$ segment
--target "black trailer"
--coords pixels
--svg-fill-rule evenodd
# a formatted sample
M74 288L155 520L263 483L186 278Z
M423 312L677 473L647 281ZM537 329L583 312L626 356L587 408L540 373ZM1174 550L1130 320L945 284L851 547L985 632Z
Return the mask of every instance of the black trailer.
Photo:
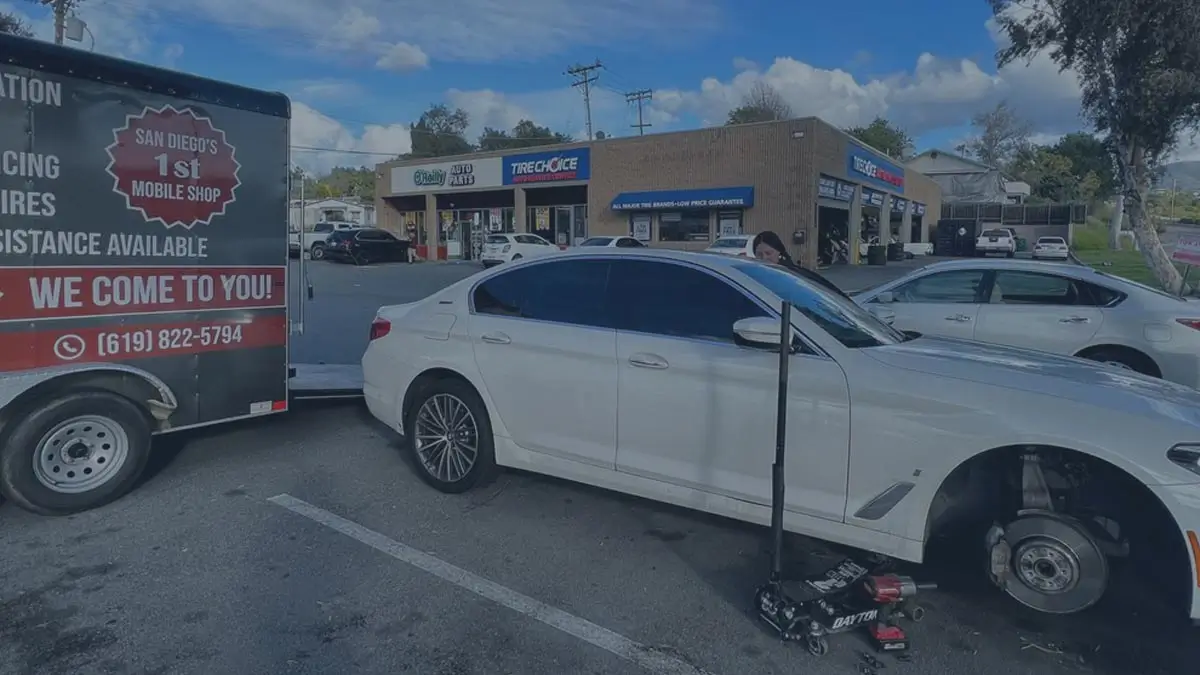
M22 38L0 34L0 493L21 507L44 514L68 514L115 500L133 486L146 464L152 435L287 411L293 397L360 395L362 375L353 367L288 366L289 335L303 330L303 302L312 293L302 269L288 269L289 99L283 94L260 91Z

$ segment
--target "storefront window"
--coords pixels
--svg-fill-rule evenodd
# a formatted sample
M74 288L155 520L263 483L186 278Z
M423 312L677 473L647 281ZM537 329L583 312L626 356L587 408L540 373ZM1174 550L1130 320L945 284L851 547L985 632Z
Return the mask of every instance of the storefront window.
M426 240L425 217L425 211L409 211L401 214L403 224L401 236L409 238L416 244L424 244Z
M718 226L717 231L718 237L726 237L739 235L743 233L743 212L739 210L737 211L723 211L718 213Z
M587 205L574 206L574 241L581 241L587 238Z
M659 217L658 240L664 242L706 242L712 239L710 212L706 210L688 210L684 211L662 212Z

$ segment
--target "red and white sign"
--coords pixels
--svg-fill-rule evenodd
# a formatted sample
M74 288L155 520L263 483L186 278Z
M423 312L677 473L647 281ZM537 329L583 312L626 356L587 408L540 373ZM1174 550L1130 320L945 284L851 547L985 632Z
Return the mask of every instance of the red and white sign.
M48 330L0 332L0 373L78 363L116 362L140 359L267 347L285 346L288 330L286 316L280 315L260 316L238 321L230 320L153 324L116 324L111 326Z
M213 217L224 214L227 206L235 201L241 167L235 156L237 150L226 141L225 133L213 125L210 118L198 115L189 108L181 110L167 104L161 108L145 108L141 114L127 116L125 126L113 130L114 142L106 148L110 161L106 170L114 179L114 191L123 196L129 209L139 211L147 221L158 221L168 228L180 226L188 230L198 224L208 224Z
M1172 260L1189 265L1200 266L1200 235L1192 235L1182 235L1177 239L1171 256Z
M0 267L0 321L29 320L75 317L142 314L204 310L284 307L286 301L286 267L163 267L159 268L137 267Z

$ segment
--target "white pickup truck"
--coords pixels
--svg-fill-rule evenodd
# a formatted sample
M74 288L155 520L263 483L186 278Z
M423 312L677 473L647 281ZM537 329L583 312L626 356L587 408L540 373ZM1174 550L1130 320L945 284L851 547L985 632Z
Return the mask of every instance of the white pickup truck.
M289 235L289 252L291 256L298 257L304 252L308 252L312 260L320 260L324 258L325 250L325 242L329 235L336 231L353 230L362 228L361 224L341 221L325 221L316 224L312 230L303 233L292 231Z
M985 256L996 253L1002 253L1009 258L1014 258L1017 247L1015 233L1010 228L994 228L983 231L976 240L975 252L979 256Z

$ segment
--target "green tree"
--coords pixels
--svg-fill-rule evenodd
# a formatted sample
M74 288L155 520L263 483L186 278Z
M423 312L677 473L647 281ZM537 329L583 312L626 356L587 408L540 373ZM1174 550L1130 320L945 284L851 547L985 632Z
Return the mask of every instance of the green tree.
M1091 174L1096 188L1093 199L1107 199L1113 196L1117 190L1116 167L1111 153L1102 140L1089 133L1083 132L1075 132L1063 136L1053 147L1054 152L1069 159L1073 167L1073 172L1081 181Z
M1200 15L1195 0L1043 0L1032 11L1015 0L988 0L998 25L1010 40L1010 45L998 53L998 64L1004 65L1042 53L1048 54L1060 68L1073 70L1080 77L1083 110L1113 150L1124 207L1147 264L1164 288L1174 293L1184 290L1181 274L1171 262L1148 215L1146 199L1153 173L1176 145L1182 132L1200 123L1200 39Z
M975 135L963 145L959 146L958 150L989 166L1009 171L1013 163L1022 151L1028 149L1033 128L1031 124L1017 115L1006 101L1002 101L991 110L977 114L971 119L972 126L975 130Z
M1055 151L1052 147L1036 146L1021 151L1013 163L1012 172L1031 186L1031 201L1042 202L1054 202L1069 201L1074 199L1080 183L1071 160Z
M907 159L911 156L914 144L912 138L902 129L893 125L884 118L876 117L868 126L847 128L845 131L859 140L885 153L889 156L900 159Z
M0 13L0 33L6 33L16 35L22 37L33 37L34 34L30 27L16 15L11 13Z
M320 184L327 187L331 197L351 197L366 200L374 199L375 183L375 173L373 169L365 167L351 167L339 166L332 169L329 174L320 179Z
M540 126L529 120L523 120L518 122L511 131L507 131L486 127L478 140L477 146L479 151L498 151L518 149L542 145L573 142L572 136L551 131L549 127Z
M734 125L790 119L793 115L792 110L776 89L764 82L759 81L754 84L749 92L742 98L741 105L730 112L727 119L726 125Z
M418 121L411 126L412 151L403 158L429 158L464 154L472 151L472 145L466 140L465 135L469 122L469 115L460 108L452 110L444 104L433 104L420 117Z

